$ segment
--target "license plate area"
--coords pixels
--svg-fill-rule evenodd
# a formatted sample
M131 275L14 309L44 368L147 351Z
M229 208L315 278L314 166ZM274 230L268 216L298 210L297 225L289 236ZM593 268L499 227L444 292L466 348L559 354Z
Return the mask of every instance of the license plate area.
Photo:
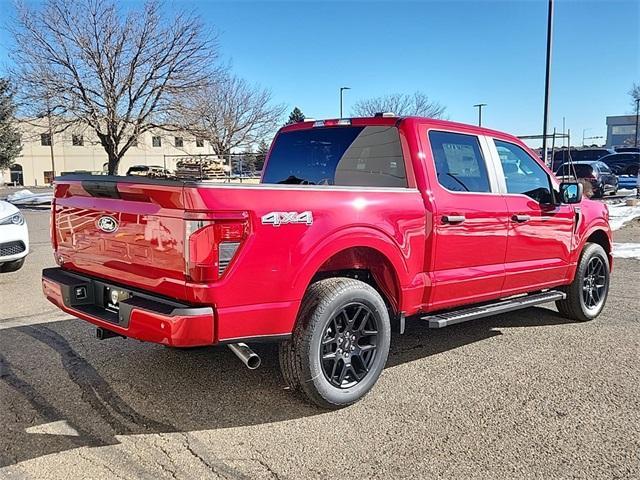
M113 287L106 287L106 285L104 289L103 304L105 309L114 313L118 313L120 308L120 302L121 302L131 297L131 293L125 290Z

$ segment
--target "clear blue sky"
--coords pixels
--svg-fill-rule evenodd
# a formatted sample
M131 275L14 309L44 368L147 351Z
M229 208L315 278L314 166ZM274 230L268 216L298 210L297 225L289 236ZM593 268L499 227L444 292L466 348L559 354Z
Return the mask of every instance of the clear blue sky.
M483 115L483 125L521 135L541 133L543 99L547 1L415 1L411 2L331 1L286 1L236 1L168 2L168 9L194 7L208 23L219 31L221 51L236 73L271 90L276 101L301 108L307 116L317 118L338 116L338 90L343 84L352 88L345 96L345 111L356 99L393 92L410 92L420 90L445 105L449 119L471 123L478 121L474 103L488 103ZM630 98L627 93L634 81L640 84L640 0L571 1L556 0L550 125L561 130L563 115L574 139L581 141L583 128L588 136L606 135L605 116L631 112ZM4 30L0 35L0 60L6 66L10 39ZM0 0L7 9L12 8L9 0Z

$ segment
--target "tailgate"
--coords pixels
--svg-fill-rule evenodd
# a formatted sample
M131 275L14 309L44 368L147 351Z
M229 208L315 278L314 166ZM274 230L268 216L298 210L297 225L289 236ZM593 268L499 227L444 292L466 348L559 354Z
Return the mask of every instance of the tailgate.
M183 193L183 183L123 177L79 177L70 176L56 179L52 222L53 232L52 239L58 263L66 268L125 285L151 291L161 295L177 298L185 298L185 231Z

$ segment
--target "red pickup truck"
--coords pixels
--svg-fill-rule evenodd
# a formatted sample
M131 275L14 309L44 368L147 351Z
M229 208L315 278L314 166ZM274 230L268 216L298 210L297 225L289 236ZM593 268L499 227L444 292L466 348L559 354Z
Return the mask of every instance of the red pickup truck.
M501 132L457 123L417 117L400 118L385 114L373 117L302 122L279 130L266 161L260 185L230 184L114 176L66 176L56 179L52 218L52 240L58 267L43 270L44 295L62 310L98 326L98 338L121 336L178 347L227 344L252 369L261 361L246 343L270 341L280 342L280 363L286 382L322 408L336 408L356 402L372 388L388 359L392 321L402 334L406 317L436 328L555 300L560 314L583 322L599 315L607 298L611 265L611 236L606 205L582 197L581 185L558 182L549 169L519 139Z

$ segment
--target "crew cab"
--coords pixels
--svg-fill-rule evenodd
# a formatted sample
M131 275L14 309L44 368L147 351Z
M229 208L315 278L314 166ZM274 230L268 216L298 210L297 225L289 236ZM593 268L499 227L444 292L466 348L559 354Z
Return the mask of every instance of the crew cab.
M110 176L65 176L56 180L51 224L54 255L59 267L43 270L44 295L61 309L97 326L99 338L120 336L177 347L227 344L252 369L261 363L249 344L268 341L279 342L281 370L288 385L322 408L338 408L356 402L372 388L387 361L393 322L401 335L406 321L423 321L436 328L554 301L561 315L581 322L593 319L602 311L608 294L611 265L611 236L606 205L583 197L581 184L560 182L527 146L514 136L484 128L433 119L382 114L375 117L302 122L281 128L273 141L259 185Z

